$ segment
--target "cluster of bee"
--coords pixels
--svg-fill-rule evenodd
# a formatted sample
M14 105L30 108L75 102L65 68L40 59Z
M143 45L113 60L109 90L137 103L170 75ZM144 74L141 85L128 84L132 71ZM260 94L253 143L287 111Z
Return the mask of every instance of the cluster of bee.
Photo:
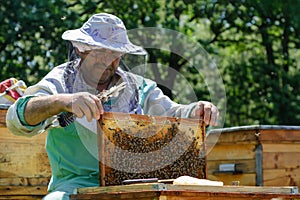
M200 178L206 178L206 170L205 149L204 139L202 130L199 125L195 126L186 125L179 122L171 122L167 123L162 126L157 124L136 122L135 126L121 127L115 124L103 122L102 126L104 134L102 152L105 162L101 166L106 166L99 170L106 170L99 179L104 179L105 185L121 185L123 180L132 179L157 178L160 179L173 179L185 175Z

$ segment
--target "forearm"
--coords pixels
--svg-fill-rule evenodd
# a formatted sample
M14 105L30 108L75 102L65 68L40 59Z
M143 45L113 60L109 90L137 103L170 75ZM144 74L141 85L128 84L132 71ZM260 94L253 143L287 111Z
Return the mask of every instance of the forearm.
M81 93L67 94L59 94L47 96L43 96L35 97L31 98L27 103L24 113L24 119L28 125L36 125L50 117L58 114L65 111L74 113L77 117L81 118L85 116L89 122L93 119L99 119L101 114L104 112L100 99L96 96L86 92L79 92Z
M58 95L40 96L31 98L28 102L25 108L24 116L25 120L28 125L36 125L50 117L54 115L58 114L63 111L64 111L65 107L65 103L66 95L62 94L56 94Z

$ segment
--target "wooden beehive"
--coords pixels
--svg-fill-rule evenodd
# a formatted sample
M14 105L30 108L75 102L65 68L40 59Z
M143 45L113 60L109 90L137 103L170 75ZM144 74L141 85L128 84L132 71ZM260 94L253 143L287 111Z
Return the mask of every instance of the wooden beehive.
M50 180L51 174L50 166L45 148L45 140L46 134L41 134L30 138L22 136L18 136L14 135L7 129L5 120L7 111L7 109L0 109L0 199L40 199L47 194L47 186Z
M222 181L227 185L231 185L233 181L239 181L240 185L257 186L296 186L300 187L300 126L263 125L255 125L251 126L245 126L220 129L211 131L207 137L207 157L208 179ZM231 171L223 172L219 171L219 165L231 163L236 164L236 171ZM214 145L211 143L217 141Z
M98 145L100 174L99 179L102 186L122 184L122 181L130 179L145 179L149 178L168 179L176 178L183 175L187 175L200 178L206 178L205 141L205 127L201 120L151 116L133 114L111 113L105 113L99 121L101 129L98 135Z

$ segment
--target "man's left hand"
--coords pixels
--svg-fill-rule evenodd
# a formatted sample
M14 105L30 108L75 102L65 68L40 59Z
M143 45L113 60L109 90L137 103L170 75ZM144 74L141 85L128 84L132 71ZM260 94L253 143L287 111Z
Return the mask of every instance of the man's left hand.
M219 113L218 109L216 106L209 102L205 101L198 101L196 105L191 113L191 118L199 118L204 121L205 124L208 125L216 126L218 121Z

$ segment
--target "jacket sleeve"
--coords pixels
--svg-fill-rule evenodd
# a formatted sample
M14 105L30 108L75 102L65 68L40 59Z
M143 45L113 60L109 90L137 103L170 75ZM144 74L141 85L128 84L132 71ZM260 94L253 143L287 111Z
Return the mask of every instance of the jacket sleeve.
M6 119L6 124L9 131L16 135L21 135L30 137L44 132L48 128L55 118L55 116L51 117L37 125L34 126L28 125L24 119L24 113L25 107L30 98L37 96L42 96L54 94L61 92L63 92L61 81L58 77L56 73L52 73L50 72L45 78L35 85L28 87L23 97L20 97L14 104L10 106L7 112ZM55 69L54 72L58 72Z
M167 96L163 93L161 89L157 87L157 85L155 82L148 79L145 79L145 84L144 82L142 101L141 105L142 105L144 113L150 115L166 116L173 117L187 118L190 117L191 110L195 107L196 103L196 102L187 105L179 104L173 101Z
M33 126L27 125L24 119L24 112L25 106L30 97L34 97L32 96L25 96L27 97L22 97L17 100L8 110L6 117L6 123L8 130L12 133L16 135L18 135L30 137L44 132L52 121L54 120L54 117L50 118L43 122L37 125Z

